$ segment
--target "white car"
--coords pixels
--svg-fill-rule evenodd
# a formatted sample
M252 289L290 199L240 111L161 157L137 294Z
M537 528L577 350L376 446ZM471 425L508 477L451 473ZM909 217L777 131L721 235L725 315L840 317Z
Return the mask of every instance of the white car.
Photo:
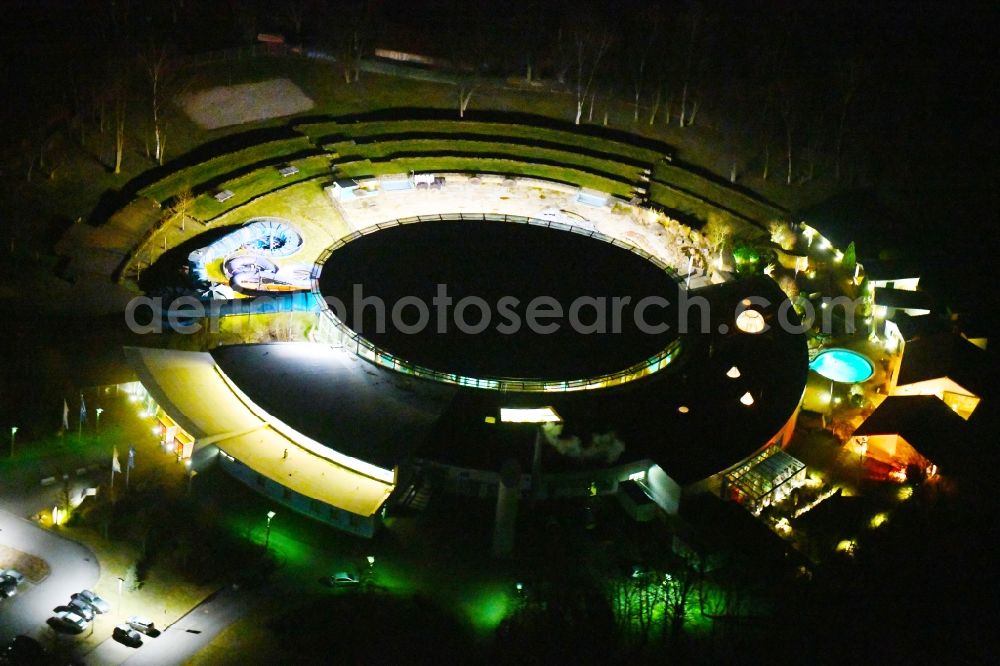
M82 617L88 622L93 620L95 616L95 613L93 608L81 598L74 598L67 604L67 608L71 611Z
M335 587L348 586L359 584L360 581L355 577L346 572L339 572L328 578L328 584Z
M122 624L115 627L112 634L112 639L129 647L137 648L144 644L139 633L126 624Z
M152 620L143 616L130 616L127 620L126 624L131 628L144 634L148 635L156 631Z
M74 631L78 633L83 631L86 627L88 623L83 617L71 611L60 611L50 618L49 622Z
M25 576L21 573L13 569L8 569L4 570L0 570L0 579L11 579L18 585L22 584L25 580Z
M110 605L93 591L85 589L80 592L72 595L71 599L79 599L86 603L91 607L99 614L104 614L110 612Z

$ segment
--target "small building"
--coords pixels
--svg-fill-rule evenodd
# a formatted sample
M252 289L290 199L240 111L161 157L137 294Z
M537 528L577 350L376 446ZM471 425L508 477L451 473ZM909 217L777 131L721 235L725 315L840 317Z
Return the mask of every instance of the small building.
M988 369L993 367L989 352L984 351L960 335L951 332L919 337L906 343L901 360L894 369L890 382L890 396L912 396L921 395L936 396L963 418L968 419L979 403L981 398L988 389Z
M355 179L350 178L336 179L332 184L324 188L328 195L334 202L343 201L349 201L355 199L359 184Z
M864 262L864 273L871 286L877 289L882 288L907 291L916 291L919 285L920 277L915 267L900 262L892 261L873 260Z
M901 480L905 479L907 468L915 465L929 475L935 473L937 464L944 465L946 469L955 469L966 454L963 444L967 429L966 421L942 401L932 395L888 396L854 432L849 443L866 458L886 466L887 473Z
M636 480L629 480L618 484L618 491L616 495L619 503L628 515L638 522L646 522L656 518L658 506Z
M891 347L902 351L906 343L916 338L941 333L945 333L949 330L946 322L938 316L931 314L916 316L909 315L903 311L897 311L892 318L885 321L885 337L892 343Z
M922 291L882 287L875 287L874 294L875 316L881 320L892 319L898 311L912 316L918 316L930 314L934 307L933 301L927 292Z
M801 486L806 480L806 465L776 445L760 452L726 474L723 481L723 496L741 503L754 513L759 513L763 508L788 496L795 488Z

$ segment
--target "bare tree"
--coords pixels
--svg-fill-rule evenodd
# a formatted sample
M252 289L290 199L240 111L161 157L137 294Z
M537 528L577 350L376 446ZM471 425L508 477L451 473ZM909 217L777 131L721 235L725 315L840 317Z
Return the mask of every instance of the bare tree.
M688 608L689 604L696 600L701 581L701 572L697 566L681 566L675 568L669 573L665 575L663 585L664 603L664 639L668 636L672 640L676 640L680 635L687 617Z
M693 85L692 78L698 45L699 29L702 17L696 4L687 17L688 29L681 86L681 98L678 119L678 127L684 127L693 124L697 109L696 105L689 115L688 110L688 103L691 96L691 89Z
M576 106L574 123L580 125L585 104L590 100L590 112L591 118L596 91L595 81L603 59L611 44L612 37L606 26L588 25L578 25L573 35L575 62L575 94Z
M154 158L158 165L163 165L166 139L166 130L163 115L164 105L169 96L169 89L173 82L173 78L176 73L176 64L166 48L152 46L140 57L150 86L150 96L154 142L155 147Z
M189 212L194 201L194 197L190 187L183 187L172 199L169 207L165 212L165 218L171 223L175 223L183 234L186 229L186 223L190 216ZM163 225L165 231L167 225Z
M302 28L304 23L306 4L305 0L293 0L286 3L285 11L289 24L293 32L294 39L298 42L301 42Z
M125 130L126 126L127 95L124 81L118 76L112 86L112 124L114 131L114 151L113 174L120 174L124 155L126 136Z
M648 125L652 126L654 124L660 107L663 94L663 83L661 79L657 84L655 95L654 95L648 122Z
M793 177L793 140L797 117L795 100L792 92L790 86L785 86L780 95L779 102L779 112L782 119L785 137L785 147L787 168L786 177L786 184L791 185Z
M459 117L464 118L465 112L472 97L478 86L474 78L463 78L458 85L458 103Z
M659 15L655 14L644 21L641 27L648 30L647 39L641 41L638 50L632 55L635 60L633 67L633 104L634 108L633 121L639 123L640 103L646 82L646 78L648 57L658 36L659 30ZM656 108L659 103L660 91L658 87L653 112L651 117L655 116Z
M355 27L345 38L341 51L341 68L345 83L349 84L358 81L360 77L360 64L363 53L360 27Z
M835 139L834 157L835 161L835 178L840 181L841 173L844 138L847 130L849 113L860 83L860 62L854 58L842 68L840 79L840 103L838 123Z

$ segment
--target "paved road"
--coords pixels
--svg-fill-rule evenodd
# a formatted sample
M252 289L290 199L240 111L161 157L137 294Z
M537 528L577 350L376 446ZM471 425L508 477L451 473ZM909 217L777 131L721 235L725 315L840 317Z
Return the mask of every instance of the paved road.
M259 592L240 589L226 588L184 616L155 639L147 639L144 645L126 662L130 666L167 666L183 663L196 653L205 647L224 629L250 611Z
M4 644L16 635L25 634L37 637L51 631L46 624L46 620L53 615L53 608L66 603L72 593L93 586L99 576L99 566L96 558L90 550L79 544L63 538L5 510L0 509L0 542L21 551L47 560L51 570L51 574L38 585L23 583L16 597L0 602L0 644Z

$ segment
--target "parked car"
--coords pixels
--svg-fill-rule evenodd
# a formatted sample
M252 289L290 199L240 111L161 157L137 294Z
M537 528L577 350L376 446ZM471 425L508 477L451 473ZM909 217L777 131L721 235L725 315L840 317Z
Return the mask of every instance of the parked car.
M328 584L335 587L348 586L359 584L359 579L345 572L339 572L329 577Z
M16 665L27 664L35 664L42 663L45 653L41 645L37 640L25 635L17 635L7 646L3 653L0 653L0 663Z
M159 632L154 628L154 623L151 619L141 616L132 616L127 619L126 624L133 629L147 635L152 635Z
M12 579L19 585L23 583L25 579L24 575L16 570L12 569L7 569L5 570L0 570L0 578L7 578Z
M69 610L79 615L89 622L93 620L95 615L93 608L86 602L78 598L73 598L67 605Z
M49 619L49 623L57 627L79 633L85 629L88 623L83 617L72 611L58 611Z
M110 612L111 609L109 604L94 592L87 589L85 589L80 592L72 595L73 599L81 599L94 609L95 613L104 614Z
M0 578L0 598L7 598L15 596L17 592L17 584L15 580L11 578Z
M143 642L140 633L126 624L115 626L112 636L114 640L127 646L137 648L141 646Z

